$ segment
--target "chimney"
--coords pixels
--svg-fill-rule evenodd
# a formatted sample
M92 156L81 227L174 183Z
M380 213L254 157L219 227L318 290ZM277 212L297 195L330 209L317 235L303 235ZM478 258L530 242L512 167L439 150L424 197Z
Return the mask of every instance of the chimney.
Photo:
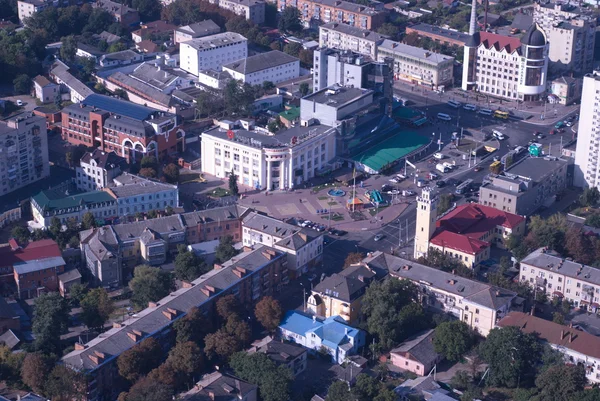
M178 315L178 311L172 308L167 308L167 309L162 311L162 313L167 319L172 320Z
M500 296L500 292L498 289L495 293L496 296Z
M121 328L122 326L122 324L117 322L113 322L113 328Z
M272 255L269 253L264 251L262 252L261 252L264 257L269 260L272 260Z
M85 350L87 347L87 345L82 344L77 342L77 343L74 344L74 349L77 350Z
M222 269L222 265L215 263L213 267L214 270L217 270Z
M192 288L194 284L190 282L186 281L182 281L182 287L185 288Z
M243 252L248 252L252 251L252 248L248 246L244 246L243 248Z
M535 306L532 306L530 311L530 315L533 316L535 316Z
M572 331L570 334L569 332L569 343L572 343L573 339L574 339Z
M150 301L149 303L148 301L148 307L151 308L159 306L159 304L155 302Z
M316 323L316 316L314 315L312 316L313 322L314 323Z

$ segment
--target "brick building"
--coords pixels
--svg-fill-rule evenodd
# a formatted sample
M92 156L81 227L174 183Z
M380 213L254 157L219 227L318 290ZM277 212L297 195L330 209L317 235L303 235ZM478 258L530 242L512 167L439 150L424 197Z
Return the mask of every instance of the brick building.
M347 1L333 0L278 0L278 10L282 10L288 7L296 7L300 12L300 20L306 27L310 26L312 21L328 23L332 22L343 23L351 26L369 30L375 30L386 21L387 10L377 8L373 6L367 6Z

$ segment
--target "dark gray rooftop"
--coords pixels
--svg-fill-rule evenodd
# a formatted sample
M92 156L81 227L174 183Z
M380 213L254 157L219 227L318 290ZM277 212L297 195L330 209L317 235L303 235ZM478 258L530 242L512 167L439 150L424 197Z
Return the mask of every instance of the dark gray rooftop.
M512 165L509 169L505 171L505 175L509 176L517 176L523 179L539 182L549 175L554 174L559 168L566 168L569 161L557 158L529 157L525 157L524 159Z
M430 329L404 341L400 346L391 350L391 353L403 355L406 353L410 355L415 360L422 363L426 366L435 363L440 356L434 349L433 338L436 330Z
M327 277L313 288L313 292L326 295L326 296L336 298L345 302L351 302L363 295L368 286L375 277L379 278L387 274L387 270L375 269L362 265L355 265L347 268L340 272ZM379 276L377 272L380 272Z
M128 197L166 191L178 191L177 185L170 184L148 179L128 173L124 173L114 179L114 180L117 185L106 189L110 191L118 198Z
M249 74L294 62L299 63L299 59L278 50L274 50L264 53L257 54L222 66L223 68L232 70L242 74Z
M120 86L134 89L139 94L150 100L167 107L171 106L172 98L170 95L164 93L158 89L130 76L118 71L109 76L108 80Z
M186 226L196 226L210 222L221 221L236 220L245 212L245 208L235 205L227 206L192 212L181 214L182 220Z
M305 348L297 344L274 340L272 337L268 336L253 343L251 348L248 349L248 353L265 353L271 360L277 364L286 364L308 351Z
M194 37L200 37L210 35L219 32L220 30L219 26L211 20L209 19L203 21L197 22L184 26L177 28L176 30L190 35Z
M209 374L204 375L195 387L182 395L182 401L235 401L245 399L253 391L257 391L257 386L253 384L244 381L236 377L218 372L214 372Z
M363 97L373 94L373 91L368 89L344 87L335 87L337 88L330 87L311 94L303 98L303 100L312 101L317 103L340 108L344 105Z
M391 276L410 280L417 283L426 283L430 286L462 297L472 302L491 309L498 309L503 306L511 303L512 299L516 298L516 293L510 291L456 275L433 268L405 259L377 251L362 261L368 264L367 265L383 269L387 268Z
M193 281L193 287L179 289L157 302L157 306L144 309L123 322L123 327L110 329L87 343L85 350L75 350L61 358L63 363L77 370L94 370L117 357L123 352L134 346L137 342L132 340L128 334L134 330L140 331L143 335L138 341L160 331L173 323L163 312L170 308L179 312L177 318L183 317L190 308L200 306L209 300L219 296L221 292L229 288L277 260L286 257L284 253L258 244L253 250L239 254L235 258L222 264L220 269L212 270ZM96 352L106 355L99 366L89 358ZM248 275L240 279L233 271L233 267L240 267L247 270ZM209 297L202 291L207 285L215 288L216 292ZM264 256L267 250L275 253L275 258Z
M124 224L119 224L111 226L120 242L130 241L140 237L147 228L157 233L164 235L171 233L181 232L185 230L185 227L180 215L172 215L163 217Z
M127 161L113 152L106 152L99 149L95 149L91 152L86 152L82 157L80 161L82 163L89 164L93 159L97 166L104 169L111 169L123 166Z
M596 285L600 285L600 270L596 268L562 258L557 253L550 251L544 251L544 248L540 248L527 255L521 262L521 266L528 265L536 267L548 271L557 273L583 281L591 283Z
M375 42L379 42L389 37L369 30L363 29L345 24L341 23L331 22L321 26L320 29L327 29L343 33L349 35L353 36L358 37L362 40L365 40Z
M443 28L436 26L423 23L417 23L408 27L415 30L416 30L433 34L441 36L449 39L461 41L466 42L469 37L468 34Z

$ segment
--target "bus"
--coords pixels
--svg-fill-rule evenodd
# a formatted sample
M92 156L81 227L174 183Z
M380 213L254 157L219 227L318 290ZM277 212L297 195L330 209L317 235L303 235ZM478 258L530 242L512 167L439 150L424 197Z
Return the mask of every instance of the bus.
M509 113L504 111L496 110L493 112L493 116L496 118L503 119L508 119L509 117Z
M466 190L468 190L473 181L472 179L468 179L456 187L455 193L461 195L459 194L463 194Z
M462 103L452 100L450 100L446 103L450 106L454 108L460 108L462 105Z
M438 119L445 121L451 121L451 117L447 114L443 113L438 113L437 116Z

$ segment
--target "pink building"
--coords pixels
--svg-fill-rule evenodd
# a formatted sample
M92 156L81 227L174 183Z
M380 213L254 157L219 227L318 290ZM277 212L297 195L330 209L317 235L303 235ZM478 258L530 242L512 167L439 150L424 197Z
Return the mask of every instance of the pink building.
M393 365L399 368L416 374L421 376L425 376L430 372L434 365L442 359L440 355L435 352L433 341L435 331L431 329L407 340L398 347L391 351L391 361Z

